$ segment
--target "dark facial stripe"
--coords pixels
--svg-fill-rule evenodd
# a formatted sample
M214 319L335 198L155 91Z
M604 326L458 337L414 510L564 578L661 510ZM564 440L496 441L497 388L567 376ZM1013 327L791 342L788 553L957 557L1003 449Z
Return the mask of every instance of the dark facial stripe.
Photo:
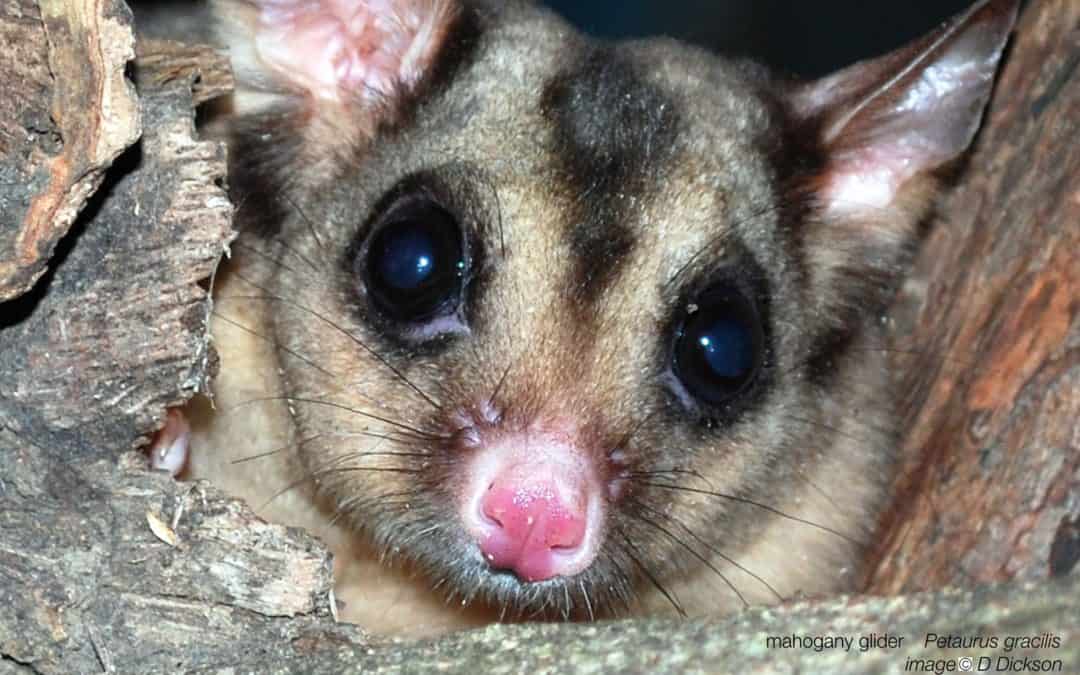
M583 308L593 303L605 289L613 283L636 244L636 234L621 218L621 209L614 204L612 199L600 197L596 204L586 205L580 211L581 217L570 225L567 235L573 260L569 282L572 296Z
M650 178L660 174L659 166L670 152L676 129L677 117L673 103L656 87L643 79L631 63L610 47L594 49L580 65L551 79L545 87L542 104L545 115L551 122L567 191L576 207L565 233L573 258L569 280L570 294L584 310L613 282L637 242L626 204L632 195L643 196L649 192Z

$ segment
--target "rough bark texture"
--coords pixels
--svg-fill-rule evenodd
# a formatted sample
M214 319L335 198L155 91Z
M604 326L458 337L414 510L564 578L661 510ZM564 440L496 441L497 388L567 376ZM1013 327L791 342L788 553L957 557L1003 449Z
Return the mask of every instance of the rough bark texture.
M198 284L214 271L230 230L232 208L224 191L225 157L221 143L195 141L192 82L197 72L165 66L160 72L145 69L140 108L147 123L141 144L124 155L113 169L107 189L97 195L58 254L51 272L31 293L4 305L4 328L0 334L0 420L6 428L71 462L128 448L161 424L165 406L180 404L201 388L213 361L205 330L209 311L205 291ZM228 71L222 62L210 63L200 87L226 91L232 80L219 77L215 86L212 75ZM105 115L101 109L84 109L83 116Z
M1075 578L1068 584L1019 586L1007 588L983 587L975 591L950 591L892 599L840 598L824 602L794 604L778 609L756 609L724 620L607 622L594 625L558 625L495 626L431 642L364 649L354 647L320 654L318 659L294 657L259 668L238 668L239 672L282 673L370 673L431 672L511 674L520 673L663 673L667 672L766 673L855 673L904 672L908 659L957 660L966 656L976 661L983 656L998 664L1001 657L1060 660L1060 673L1080 672L1080 613L1075 612L1075 600L1080 584ZM1057 637L1062 647L1025 648L1006 653L1003 648L942 649L925 643L928 633L996 637L1002 645L1007 636ZM766 643L768 638L768 637L845 635L856 641L852 649L777 648ZM896 648L876 647L860 652L858 642L861 637L887 633L905 640Z
M63 464L11 432L0 432L0 470L4 477L0 503L0 542L0 674L5 661L25 666L27 672L60 673L124 672L128 673L166 672L234 663L268 664L309 651L325 641L357 640L358 629L334 623L330 614L331 569L326 549L305 534L261 522L242 504L146 472L144 457L131 452L118 464L114 458L75 465Z
M139 121L134 92L123 72L133 53L129 11L121 0L56 0L39 4L33 0L10 0L0 9L0 81L4 94L0 99L0 303L24 293L40 278L59 240L66 234L90 195L97 189L110 163L139 137Z
M140 145L122 156L31 292L0 306L0 674L96 672L619 672L903 672L909 659L1059 659L1062 672L1080 672L1080 400L1080 332L1077 321L1080 227L1080 8L1074 0L1045 0L1029 6L969 171L946 204L892 318L896 365L909 398L908 462L869 584L873 591L902 597L845 598L752 610L723 620L618 622L589 625L498 626L420 644L374 643L355 627L334 623L329 557L324 547L304 532L266 524L209 486L184 485L145 471L143 458L129 450L160 424L163 411L202 387L215 366L205 329L210 306L202 286L230 238L222 146L195 138L192 107L230 88L223 60L206 50L156 42L142 45L137 73L145 133ZM70 130L106 128L107 104L94 73L118 73L94 62L95 54L120 54L128 40L128 15L103 2L48 2L47 23L30 1L0 2L0 88L14 94L0 98L0 213L17 225L0 224L0 289L14 297L30 286L108 157L104 142L77 140ZM779 649L767 636L853 637L853 649ZM997 637L995 647L947 649L925 644L927 633ZM50 217L33 222L29 262L8 265L24 242L29 205L49 203ZM56 117L51 86L86 92L77 109ZM89 26L87 37L58 44L37 34L47 26ZM904 643L859 650L858 638L887 632ZM1005 652L1007 636L1045 636L1044 641ZM969 588L910 594L951 584Z
M897 487L897 506L886 527L870 590L890 594L959 585L1069 574L1080 557L1080 162L1080 4L1074 0L1045 0L1031 4L1023 15L981 135L961 182L945 202L893 317L893 363L908 398L904 471Z

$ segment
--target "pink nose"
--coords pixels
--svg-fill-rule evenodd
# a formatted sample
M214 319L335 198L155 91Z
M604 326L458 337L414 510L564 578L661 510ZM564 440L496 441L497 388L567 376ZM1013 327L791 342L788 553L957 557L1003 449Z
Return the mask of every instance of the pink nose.
M485 535L480 541L481 552L493 568L510 570L526 582L540 581L574 572L587 531L587 495L577 486L559 485L558 481L530 479L521 472L511 470L498 477L482 498L481 509L488 522Z

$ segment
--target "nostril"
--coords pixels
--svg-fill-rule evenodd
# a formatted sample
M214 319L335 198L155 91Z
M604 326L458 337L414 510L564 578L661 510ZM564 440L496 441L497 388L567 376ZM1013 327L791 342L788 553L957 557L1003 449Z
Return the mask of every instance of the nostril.
M493 493L494 483L488 490L481 502L481 519L490 526L501 529L505 527L505 523L507 516L507 508Z
M545 543L553 551L561 553L571 553L580 548L584 540L586 526L584 515L577 517L570 514L562 513L557 517L549 517L546 529Z
M593 471L593 458L575 445L566 443L563 437L554 438L512 434L493 446L479 448L469 464L469 479L462 494L461 513L463 524L488 570L510 572L523 582L537 582L559 577L569 577L584 571L596 557L603 534L604 486Z
M525 581L537 581L574 571L582 554L588 528L586 510L587 498L566 494L554 484L544 481L530 484L525 478L511 474L507 480L497 481L481 496L479 508L486 530L479 533L478 542L482 555L493 568L511 570Z

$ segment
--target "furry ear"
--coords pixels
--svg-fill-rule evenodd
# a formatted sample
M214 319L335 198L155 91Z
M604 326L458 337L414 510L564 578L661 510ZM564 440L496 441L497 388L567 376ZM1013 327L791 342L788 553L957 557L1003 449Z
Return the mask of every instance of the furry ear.
M803 188L814 197L813 215L803 234L817 297L824 298L826 315L844 315L843 309L875 299L874 291L891 285L904 252L915 237L916 227L935 193L934 170L958 158L968 147L980 124L1004 47L1017 15L1018 0L982 0L934 32L886 56L853 65L831 76L800 86L787 99L798 129L808 129L820 156L819 168Z
M434 67L460 10L454 0L215 0L214 8L222 30L221 40L228 46L242 86L235 103L239 114L252 114L290 99L292 105L301 105L309 120L315 124L336 118L350 135L370 136L382 121L379 116L393 114L397 105L414 90Z
M224 120L230 140L230 190L239 207L236 219L240 228L269 235L277 232L305 194L311 194L367 148L380 128L398 124L425 85L449 72L445 62L464 45L449 45L466 31L465 14L455 0L212 0L219 42L228 48L239 81Z

